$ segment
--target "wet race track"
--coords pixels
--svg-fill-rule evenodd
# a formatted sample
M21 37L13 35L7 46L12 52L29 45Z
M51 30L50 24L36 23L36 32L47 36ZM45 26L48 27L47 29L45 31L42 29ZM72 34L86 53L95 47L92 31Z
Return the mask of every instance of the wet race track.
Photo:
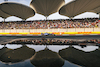
M36 36L34 37L14 37L16 36L10 37L11 36L7 37L5 36L0 38L1 42L0 49L0 67L77 67L81 66L88 67L100 67L99 63L100 61L100 48L97 46L92 44L87 46L83 48L82 48L78 45L58 45L60 44L56 45L46 45L48 46L41 44L43 45L27 44L7 44L7 42L14 41L20 39L40 39L41 37L40 38ZM73 39L71 38L78 40L83 39L83 40L87 38L88 39L93 39L91 38L95 39L93 38L99 39L99 36L87 37L88 36L82 37L81 36L75 37L76 36L69 37L65 36L67 37L62 37L60 36L56 37L52 38L54 37L49 37L46 36L42 38L51 39ZM90 60L92 59L93 61Z
M95 63L98 62L100 61L99 57L100 59L100 51L98 46L89 46L82 48L79 46L70 46L62 45L64 46L54 45L48 45L47 47L44 45L32 45L28 44L23 46L21 45L14 45L14 44L12 45L8 44L4 47L2 44L0 47L1 47L0 52L0 67L36 67L34 66L39 67L73 67L86 66L91 67L91 66L95 67L93 66L99 67L99 63ZM90 61L92 59L95 61ZM88 62L89 61L91 62ZM84 62L86 63L83 63Z

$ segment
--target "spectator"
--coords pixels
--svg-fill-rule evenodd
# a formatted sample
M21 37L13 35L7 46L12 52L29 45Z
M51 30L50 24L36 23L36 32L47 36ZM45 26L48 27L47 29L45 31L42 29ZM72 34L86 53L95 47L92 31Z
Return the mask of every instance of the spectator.
M97 19L93 19L95 18L91 19L87 19L89 20L85 19L81 19L69 20L54 20L42 21L38 20L40 21L33 21L19 22L21 21L17 22L8 22L2 23L4 22L0 23L0 29L53 29L60 28L64 29L69 28L89 28L100 27L100 21Z

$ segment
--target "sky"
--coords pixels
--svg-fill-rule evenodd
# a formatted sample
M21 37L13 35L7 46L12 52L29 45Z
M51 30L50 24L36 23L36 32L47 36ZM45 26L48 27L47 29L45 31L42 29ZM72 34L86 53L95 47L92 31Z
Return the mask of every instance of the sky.
M73 19L80 18L91 18L98 17L100 16L95 13L90 12L86 12L84 13L79 15L73 18ZM48 19L70 19L66 16L61 15L57 12L53 14L52 13L49 17L48 15ZM44 16L36 13L35 16L29 18L26 20L42 20L46 19ZM11 2L16 2L21 3L28 6L30 5L31 0L7 0ZM19 21L23 20L17 17L12 16L10 17L9 17L5 20L8 21ZM73 0L65 0L65 3L67 3ZM3 18L0 17L0 21L3 21ZM0 0L0 3L4 2L4 0Z

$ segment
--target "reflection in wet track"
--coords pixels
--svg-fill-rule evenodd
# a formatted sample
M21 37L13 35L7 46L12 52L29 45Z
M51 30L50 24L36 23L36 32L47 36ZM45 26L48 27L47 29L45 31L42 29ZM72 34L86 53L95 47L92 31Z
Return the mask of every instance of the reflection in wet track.
M92 49L91 46L88 46L84 48L82 48L78 46L71 47L69 46L63 46L65 45L61 46L49 45L47 47L44 45L45 46L41 45L43 46L39 45L28 45L28 43L26 47L26 45L20 46L22 45L17 45L16 49L13 44L13 48L12 46L11 48L12 45L7 44L5 47L4 47L0 45L0 67L77 67L81 66L92 67L100 67L99 63L100 61L100 51L98 47L96 46L92 46ZM85 51L81 51L83 50L85 49ZM93 61L90 60L93 59ZM90 48L90 52L89 50Z
M12 49L8 49L4 47L3 50L3 51L2 50L1 48L0 53L1 51L2 53L4 51L5 52L0 55L0 60L7 63L10 62L14 63L17 62L23 61L27 59L28 59L34 55L35 51L34 49L31 49L26 46L22 46L21 48L10 50Z
M35 53L35 55L30 59L32 64L36 66L37 67L62 67L64 64L64 59L61 58L58 53L52 51L47 48L45 48L45 49Z
M99 64L100 60L100 49L94 50L96 51L86 52L82 51L77 49L73 47L68 47L70 48L66 48L59 51L59 54L62 58L67 60L73 63L84 66L89 67L100 67L100 62ZM92 60L92 61L91 62L91 60Z

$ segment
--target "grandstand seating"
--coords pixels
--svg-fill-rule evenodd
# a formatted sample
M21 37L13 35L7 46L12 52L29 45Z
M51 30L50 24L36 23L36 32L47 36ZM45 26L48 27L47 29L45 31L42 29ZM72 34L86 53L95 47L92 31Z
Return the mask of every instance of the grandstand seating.
M61 29L72 28L92 28L96 27L94 28L100 27L100 24L98 19L77 19L73 20L49 20L45 21L47 20L39 21L41 20L35 21L22 21L24 22L20 21L16 22L17 21L13 22L7 22L3 23L5 22L0 23L0 29L59 29L57 28Z

